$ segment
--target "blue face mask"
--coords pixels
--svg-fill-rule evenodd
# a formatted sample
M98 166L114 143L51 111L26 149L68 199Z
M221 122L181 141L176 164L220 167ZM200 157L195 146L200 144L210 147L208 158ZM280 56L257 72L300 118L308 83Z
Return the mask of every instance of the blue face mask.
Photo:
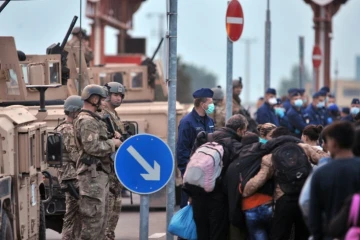
M208 114L212 114L214 111L215 107L216 106L212 103L208 105L208 108L204 111Z
M285 109L281 108L275 108L275 114L279 116L281 119L284 115Z
M321 108L325 107L325 102L320 102L317 104L317 108Z
M360 108L356 107L352 107L350 110L350 112L352 115L356 115L360 112Z
M303 100L301 99L297 99L296 101L295 99L294 106L299 108L302 107L303 103Z
M259 142L264 144L267 143L268 140L264 139L259 137Z

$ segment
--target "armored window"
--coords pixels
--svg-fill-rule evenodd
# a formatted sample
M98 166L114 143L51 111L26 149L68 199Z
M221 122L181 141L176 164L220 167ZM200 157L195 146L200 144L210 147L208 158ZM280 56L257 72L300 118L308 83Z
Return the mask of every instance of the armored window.
M99 73L100 86L101 84L102 86L105 85L106 73Z
M28 69L28 64L20 64L22 69L23 76L25 84L29 84L29 80Z
M13 69L8 69L8 81L6 82L7 88L7 94L10 95L17 95L21 94L19 92L18 80L18 77L15 70Z
M50 61L49 66L49 72L50 84L61 84L59 74L59 63L51 63Z
M122 72L117 72L113 74L112 75L112 81L117 82L123 84L124 84L124 74L126 73Z
M131 81L131 88L142 88L143 86L143 73L141 72L132 72L130 73Z

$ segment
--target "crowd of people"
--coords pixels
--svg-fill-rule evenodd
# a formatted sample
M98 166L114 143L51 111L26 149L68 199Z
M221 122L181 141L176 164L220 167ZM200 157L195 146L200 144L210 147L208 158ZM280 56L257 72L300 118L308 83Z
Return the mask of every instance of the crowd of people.
M248 111L241 105L240 95L242 88L241 80L234 80L233 85L233 116L225 122L225 108L224 95L220 88L203 88L193 92L194 102L194 109L182 119L178 127L178 137L176 150L177 164L182 176L186 173L189 161L198 161L199 169L203 163L194 157L196 150L208 142L214 142L221 145L224 151L222 158L221 173L216 179L215 185L212 191L207 191L199 185L195 186L190 182L184 181L180 207L191 205L193 209L193 216L196 226L198 240L216 240L239 239L262 240L315 239L344 239L350 226L348 224L349 211L353 196L360 191L360 99L353 99L349 108L339 109L335 103L335 98L330 94L329 88L325 87L313 95L312 102L307 104L303 89L289 89L287 98L280 100L275 89L268 89L256 113L256 120L252 118Z

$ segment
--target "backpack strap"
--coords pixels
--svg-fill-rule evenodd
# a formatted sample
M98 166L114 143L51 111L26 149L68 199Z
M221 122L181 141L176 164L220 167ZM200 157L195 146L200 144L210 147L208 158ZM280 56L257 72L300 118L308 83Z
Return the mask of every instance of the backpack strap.
M358 222L359 211L360 201L360 194L354 194L352 198L351 206L349 214L348 223L349 226L357 226Z

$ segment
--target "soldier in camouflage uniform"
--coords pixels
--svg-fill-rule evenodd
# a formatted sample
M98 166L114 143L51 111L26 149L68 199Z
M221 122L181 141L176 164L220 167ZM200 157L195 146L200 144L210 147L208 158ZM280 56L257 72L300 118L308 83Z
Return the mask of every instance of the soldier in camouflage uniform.
M63 142L63 163L62 167L58 169L58 178L62 189L66 190L71 187L75 190L77 188L76 171L76 163L79 157L78 150L75 141L73 123L73 119L76 117L83 106L83 102L79 96L70 96L65 100L64 107L64 111L66 116L66 120L56 127L55 130L56 132L61 133ZM62 236L62 240L69 240L76 239L80 231L78 216L79 214L78 201L69 191L65 191L65 196L66 212L63 221Z
M76 143L80 151L80 156L77 165L77 177L78 181L80 198L79 202L80 222L82 228L79 239L84 240L102 240L104 237L107 221L108 194L109 190L109 175L111 172L111 161L110 156L115 150L115 148L121 146L121 141L115 138L109 139L106 124L96 112L101 110L102 101L107 97L107 93L101 86L92 84L86 86L83 90L81 97L84 102L84 106L75 120L74 124Z
M248 110L244 108L241 104L241 100L239 95L241 94L243 87L242 80L241 76L239 79L233 80L233 92L232 111L233 115L238 114L240 114L244 116L247 120L249 124L248 127L248 131L258 134L257 127L258 124L257 123L251 116Z
M83 29L78 28L80 27L75 27L72 32L73 36L68 42L67 45L72 47L79 46L80 46L80 41L81 39L81 44L85 52L84 53L86 62L88 67L89 67L90 63L90 61L92 61L94 57L93 54L93 50L90 48L89 43L89 38L86 34L86 31Z
M121 204L122 200L121 198L121 194L123 187L117 177L114 170L114 166L112 162L112 171L109 177L109 203L108 213L109 211L107 226L105 233L105 240L115 240L115 232L114 232L118 222L121 210ZM123 85L117 82L110 82L105 84L104 88L108 92L108 96L103 106L103 110L100 114L104 117L110 117L116 131L123 135L125 132L124 124L120 120L120 118L114 109L120 106L125 96L125 89Z
M224 100L224 93L221 88L221 86L219 86L215 88L210 89L214 92L213 99L213 100L215 107L214 111L213 113L209 115L214 121L215 125L215 128L218 129L225 126L226 108Z

